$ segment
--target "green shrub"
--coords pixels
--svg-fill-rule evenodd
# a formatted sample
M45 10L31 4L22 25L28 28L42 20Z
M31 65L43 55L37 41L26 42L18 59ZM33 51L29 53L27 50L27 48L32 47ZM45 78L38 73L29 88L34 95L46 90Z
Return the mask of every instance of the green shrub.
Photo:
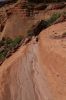
M14 47L21 42L22 38L20 37L16 37L12 42L12 46Z
M48 26L49 26L59 18L61 14L59 13L55 13L46 21L48 22Z
M2 44L4 46L4 50L0 52L0 61L4 60L6 57L7 53L13 49L21 42L22 38L20 37L16 37L16 38L12 40L13 39L8 38L4 39L5 40L0 41L2 47Z
M13 40L9 38L7 38L5 42L7 44L9 44L13 42Z
M5 59L5 54L6 53L2 52L0 54L0 61Z

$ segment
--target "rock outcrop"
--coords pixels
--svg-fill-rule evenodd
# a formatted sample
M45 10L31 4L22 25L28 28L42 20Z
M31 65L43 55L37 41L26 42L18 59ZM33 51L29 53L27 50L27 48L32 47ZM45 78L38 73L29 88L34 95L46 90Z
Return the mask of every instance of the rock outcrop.
M38 42L36 42L35 38L36 37L32 38L32 41L25 45L20 47L20 49L4 62L0 67L0 100L65 100L66 98L66 66L65 68L66 62L66 52L65 47L66 40L64 39L59 41L58 39L53 39L50 37L56 33L59 34L61 34L66 31L66 21L65 23L59 24L54 26L54 25L45 30L41 32L38 38Z

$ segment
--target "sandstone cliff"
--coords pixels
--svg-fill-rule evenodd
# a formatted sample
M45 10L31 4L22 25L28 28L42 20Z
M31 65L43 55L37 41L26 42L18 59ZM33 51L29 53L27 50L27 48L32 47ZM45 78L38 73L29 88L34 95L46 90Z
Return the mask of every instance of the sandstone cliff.
M56 33L57 33L57 35L61 34L66 31L66 21L65 23L59 24L54 26L54 25L45 30L40 33L39 38L38 36L39 41L37 43L35 37L33 38L32 39L27 45L21 46L17 52L13 54L10 58L6 59L4 63L0 66L0 100L66 100L66 65L66 42L65 38L63 39L55 39L51 37Z

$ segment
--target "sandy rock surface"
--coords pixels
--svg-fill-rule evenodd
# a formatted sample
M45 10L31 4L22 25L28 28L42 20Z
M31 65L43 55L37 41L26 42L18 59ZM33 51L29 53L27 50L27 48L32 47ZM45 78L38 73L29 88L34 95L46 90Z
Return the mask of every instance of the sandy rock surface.
M40 33L39 37L39 41L37 42L36 42L34 37L31 42L24 46L21 46L18 51L4 62L0 67L0 100L66 100L66 65L66 47L62 47L66 45L66 39L54 39L50 37L53 36L54 36L56 32L58 34L56 35L61 34L66 31L66 21L65 23L54 25L45 30ZM61 42L62 41L64 42Z

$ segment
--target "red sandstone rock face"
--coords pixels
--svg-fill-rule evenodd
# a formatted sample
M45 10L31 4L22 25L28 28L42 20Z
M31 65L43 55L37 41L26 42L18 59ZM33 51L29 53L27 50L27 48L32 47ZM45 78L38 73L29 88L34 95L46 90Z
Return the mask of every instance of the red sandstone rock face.
M24 46L20 47L20 49L12 56L3 63L1 67L0 65L0 100L65 100L66 98L66 83L65 85L66 79L66 66L65 68L66 62L66 51L65 53L66 48L65 47L66 41L64 38L62 43L62 40L55 39L49 38L56 33L61 35L62 33L66 31L66 21L65 23L59 24L54 26L54 25L50 27L44 31L41 32L39 36L39 40L40 41L36 42L34 37L31 42L28 44Z
M38 42L37 43L35 37L32 38L31 42L25 45L20 47L18 51L11 56L10 58L6 59L4 63L0 66L0 100L66 100L66 62L66 39L55 39L51 38L52 36L64 34L62 33L66 32L66 21L65 23L61 23L54 26L54 25L45 30L41 32L38 38ZM19 7L16 6L14 10L13 6L14 7L14 5L12 6L10 6L10 10L7 10L11 12L14 11L13 13L14 14L10 16L7 21L2 35L3 36L8 37L6 36L14 37L20 34L20 35L27 32L28 28L30 28L32 25L36 20L32 20L28 18L25 18L25 14L23 17L23 14ZM36 16L37 21L39 19L41 18L41 14ZM44 19L44 15L42 15L43 17ZM27 42L27 39L26 40Z

